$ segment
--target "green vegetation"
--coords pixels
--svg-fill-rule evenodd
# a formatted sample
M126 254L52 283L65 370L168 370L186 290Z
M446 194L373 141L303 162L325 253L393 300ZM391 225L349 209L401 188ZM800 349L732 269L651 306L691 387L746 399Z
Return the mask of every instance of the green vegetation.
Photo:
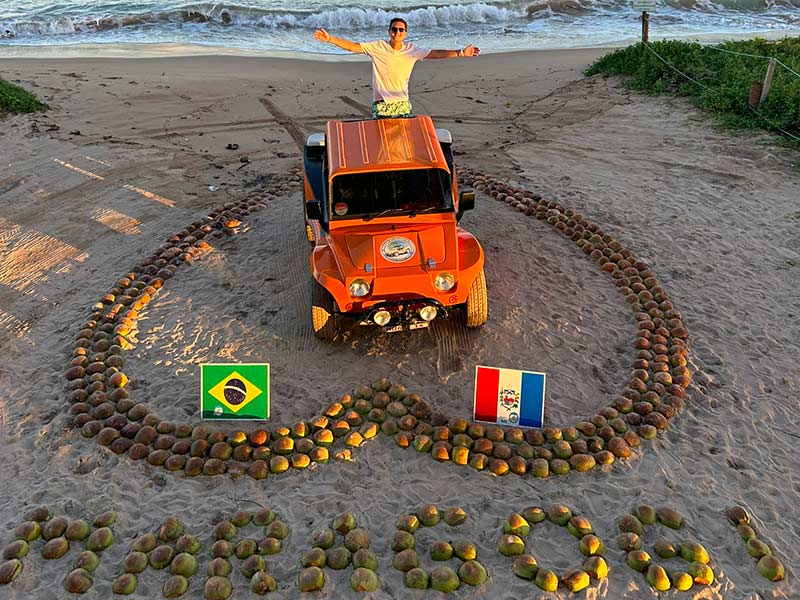
M601 74L628 77L627 85L633 89L651 94L665 93L689 97L697 106L714 114L726 125L749 128L779 128L792 135L800 137L800 76L777 64L769 97L755 112L748 107L748 98L751 85L754 81L763 81L769 63L764 57L773 57L794 71L800 74L800 38L786 38L776 43L760 39L724 43L713 47L678 41L664 41L651 43L649 49L641 44L618 50L601 58L586 71L587 75ZM694 83L679 73L675 69L699 82ZM737 55L730 52L758 55L754 57ZM654 52L672 65L674 69L658 58Z
M0 118L8 113L27 113L45 110L49 107L44 103L40 102L33 94L15 85L11 84L0 78Z

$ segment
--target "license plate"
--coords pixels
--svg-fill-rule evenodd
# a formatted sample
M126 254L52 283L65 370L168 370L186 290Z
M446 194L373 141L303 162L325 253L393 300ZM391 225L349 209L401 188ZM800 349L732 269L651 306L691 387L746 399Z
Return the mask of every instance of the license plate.
M425 328L429 327L429 322L421 322L406 324L400 324L384 328L384 332L396 332L406 330L412 330Z

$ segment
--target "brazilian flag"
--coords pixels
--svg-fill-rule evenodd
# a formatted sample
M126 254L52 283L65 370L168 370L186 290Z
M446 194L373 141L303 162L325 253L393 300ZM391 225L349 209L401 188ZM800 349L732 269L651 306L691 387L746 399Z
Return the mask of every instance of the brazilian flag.
M201 364L201 415L203 419L218 420L265 420L269 418L269 364L213 364Z

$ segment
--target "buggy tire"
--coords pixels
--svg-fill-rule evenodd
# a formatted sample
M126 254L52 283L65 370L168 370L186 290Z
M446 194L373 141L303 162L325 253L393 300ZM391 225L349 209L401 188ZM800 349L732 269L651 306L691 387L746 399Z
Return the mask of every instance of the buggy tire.
M468 295L465 307L466 317L466 327L471 328L481 327L486 321L488 314L488 305L487 294L484 271L482 269L471 285Z
M312 304L311 311L313 331L315 336L320 339L327 341L331 341L335 338L339 331L338 322L338 316L335 312L333 296L315 279L312 279Z

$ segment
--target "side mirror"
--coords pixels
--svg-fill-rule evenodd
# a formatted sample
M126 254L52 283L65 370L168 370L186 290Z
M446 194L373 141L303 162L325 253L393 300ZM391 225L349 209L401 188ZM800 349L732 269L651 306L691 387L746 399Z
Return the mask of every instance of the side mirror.
M475 191L462 191L459 195L459 213L467 210L473 210L475 206Z
M305 203L306 215L309 220L321 220L322 216L319 202L315 200L313 201L309 201Z

